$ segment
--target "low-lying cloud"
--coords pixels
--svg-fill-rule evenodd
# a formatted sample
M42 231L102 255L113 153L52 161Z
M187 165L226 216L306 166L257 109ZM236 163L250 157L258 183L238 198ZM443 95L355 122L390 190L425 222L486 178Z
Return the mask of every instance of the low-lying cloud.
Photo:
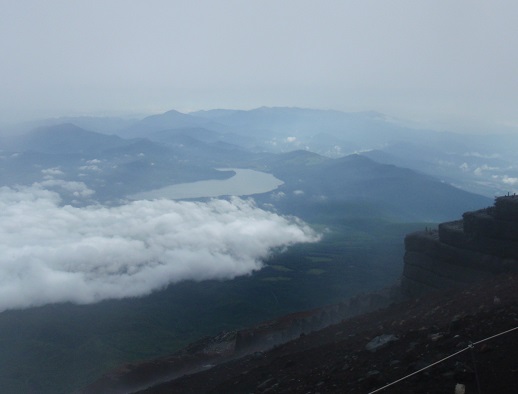
M512 185L510 186L518 185L518 178L516 177L510 177L506 175L504 175L502 179L503 183L507 185Z
M309 227L300 221L260 209L251 201L239 199L211 201L207 203L193 202L177 202L169 200L135 201L118 207L90 206L80 208L61 204L60 195L39 185L20 188L0 187L0 310L23 308L59 302L91 303L103 300L146 295L153 291L183 280L229 279L261 269L263 260L275 250L298 242L315 242L319 238Z

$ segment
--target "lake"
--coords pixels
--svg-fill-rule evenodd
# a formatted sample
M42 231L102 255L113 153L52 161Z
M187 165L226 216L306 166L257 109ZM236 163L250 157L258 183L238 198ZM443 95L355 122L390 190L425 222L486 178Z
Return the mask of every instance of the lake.
M229 179L221 180L209 180L176 184L165 187L144 192L136 193L128 197L135 200L164 198L171 199L182 199L225 196L245 196L272 191L284 183L271 174L249 169L217 169L223 171L234 171L235 175Z

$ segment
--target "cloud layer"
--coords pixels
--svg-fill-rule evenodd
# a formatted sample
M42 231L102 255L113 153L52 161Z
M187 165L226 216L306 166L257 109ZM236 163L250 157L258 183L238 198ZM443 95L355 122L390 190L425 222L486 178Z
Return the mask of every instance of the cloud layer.
M211 201L207 203L189 202L177 202L169 200L139 201L116 207L91 206L82 208L60 205L61 200L58 193L44 189L40 183L30 187L16 188L0 187L0 311L58 302L91 303L105 299L140 296L182 280L230 279L260 269L263 261L274 249L300 242L315 242L319 237L304 223L257 208L253 202L240 199Z

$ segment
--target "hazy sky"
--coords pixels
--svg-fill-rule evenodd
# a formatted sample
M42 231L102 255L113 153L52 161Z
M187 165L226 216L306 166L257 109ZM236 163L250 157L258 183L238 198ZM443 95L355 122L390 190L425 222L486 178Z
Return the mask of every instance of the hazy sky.
M0 0L0 120L12 120L24 117L89 114L157 113L172 109L183 111L216 108L251 108L261 106L299 106L350 111L376 110L395 116L447 127L481 121L518 127L518 2L493 0L382 0L376 1L234 0L149 0L145 1L115 0L68 0L22 1Z

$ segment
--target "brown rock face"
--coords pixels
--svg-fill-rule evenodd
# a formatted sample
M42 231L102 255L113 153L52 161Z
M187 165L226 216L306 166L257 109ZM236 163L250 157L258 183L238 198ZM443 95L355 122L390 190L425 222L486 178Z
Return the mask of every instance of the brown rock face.
M462 286L485 278L489 275L518 270L518 196L497 197L494 206L473 212L466 212L461 220L440 224L437 230L428 230L409 234L405 239L405 245L406 251L404 259L405 263L401 285L405 295L413 297L438 289Z

